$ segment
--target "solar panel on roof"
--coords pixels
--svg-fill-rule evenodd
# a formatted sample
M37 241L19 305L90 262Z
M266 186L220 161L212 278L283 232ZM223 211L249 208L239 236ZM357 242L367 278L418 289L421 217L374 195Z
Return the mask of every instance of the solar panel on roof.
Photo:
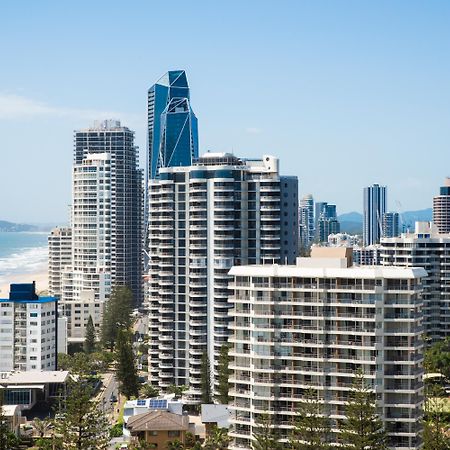
M149 403L149 407L153 409L167 409L167 400L163 399L164 400L158 399L151 399Z
M145 406L146 404L146 400L142 400L138 399L137 402L137 406Z

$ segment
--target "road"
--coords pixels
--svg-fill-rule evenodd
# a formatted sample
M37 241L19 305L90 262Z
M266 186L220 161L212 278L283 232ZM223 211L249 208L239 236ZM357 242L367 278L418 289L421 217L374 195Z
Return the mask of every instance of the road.
M100 391L96 398L98 402L99 408L101 408L103 412L107 413L108 415L112 413L117 403L110 401L114 398L117 399L119 398L118 387L118 383L113 373L107 373L102 375L103 386Z

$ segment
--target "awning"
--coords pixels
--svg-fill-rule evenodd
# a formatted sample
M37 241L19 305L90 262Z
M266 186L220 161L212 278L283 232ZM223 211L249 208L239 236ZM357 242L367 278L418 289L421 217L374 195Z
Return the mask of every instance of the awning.
M45 386L46 385L41 385L35 384L37 385L8 385L7 384L6 389L16 389L14 390L21 389L37 389L44 390Z

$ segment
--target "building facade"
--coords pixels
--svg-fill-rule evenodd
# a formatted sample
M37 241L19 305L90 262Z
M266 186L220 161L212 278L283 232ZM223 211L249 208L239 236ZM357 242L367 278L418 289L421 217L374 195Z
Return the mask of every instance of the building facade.
M193 402L198 402L201 394L201 373L202 355L206 352L210 361L212 383L215 382L218 355L222 346L228 342L229 304L228 297L229 269L236 264L251 264L295 261L298 245L298 180L294 177L279 176L278 159L265 155L262 160L250 161L242 160L230 154L206 153L193 166L161 169L159 179L149 181L149 269L148 296L150 349L149 354L149 381L163 389L173 384L190 386L186 396Z
M56 370L57 362L57 299L53 297L40 297L36 294L34 282L30 284L11 284L9 298L0 300L1 331L0 344L0 372L25 371L51 371Z
M314 202L312 194L307 194L300 200L299 215L299 234L300 244L302 248L309 248L314 240L315 225L314 220Z
M160 167L187 166L192 164L194 158L198 158L198 134L197 119L190 106L190 92L186 74L184 70L176 70L165 73L148 91L147 105L148 109L147 180L157 178Z
M423 298L424 329L428 338L434 341L450 336L450 234L441 234L433 224L428 222L416 222L414 233L404 233L398 238L382 238L380 252L381 264L388 265L411 267L415 266L424 268L427 272L427 276L423 278L424 291Z
M450 178L445 178L445 184L440 189L440 195L433 197L433 222L437 228L438 233L450 233Z
M232 324L230 376L231 443L229 449L251 449L258 418L267 413L283 442L287 442L303 395L307 389L315 389L332 426L331 443L338 443L338 420L345 418L345 410L356 371L362 371L367 384L376 394L378 411L389 437L390 449L408 450L421 448L421 425L423 395L422 368L421 280L427 273L420 268L347 267L351 258L299 258L298 266L280 266L276 265L233 267ZM340 250L351 253L351 249L324 249L333 251Z
M58 298L61 299L62 293L62 274L66 267L70 267L72 262L72 231L70 227L57 227L52 230L48 238L48 288L49 294Z
M383 215L382 232L382 238L398 237L400 233L399 213L395 212L387 212Z
M321 243L327 243L329 235L336 234L340 232L340 222L335 218L325 218L321 217L318 222L318 241Z
M375 245L363 246L359 246L357 245L353 247L353 260L355 265L359 265L363 266L365 265L372 266L376 266L381 264L381 248L380 244L373 244Z
M382 236L382 227L383 217L386 212L386 186L381 186L378 184L374 184L371 186L364 188L363 202L363 244L366 246L379 243Z
M75 132L75 141L73 175L72 224L72 257L71 266L62 272L62 314L68 318L68 342L82 342L89 315L93 319L95 327L99 329L104 306L114 286L125 285L132 289L135 306L141 305L143 297L143 259L142 250L143 228L143 197L142 172L138 167L138 151L134 143L134 132L120 125L119 121L105 121L96 123L91 128Z

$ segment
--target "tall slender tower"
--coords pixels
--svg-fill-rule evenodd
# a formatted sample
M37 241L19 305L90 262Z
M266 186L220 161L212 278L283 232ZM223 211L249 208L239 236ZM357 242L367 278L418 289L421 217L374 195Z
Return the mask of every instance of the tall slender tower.
M311 245L314 239L314 202L313 197L310 193L301 198L299 212L300 234L301 244L303 248L307 248Z
M142 261L143 203L142 172L138 167L138 150L134 143L134 132L123 126L117 121L96 122L93 127L75 132L72 215L72 265L63 273L62 302L63 313L68 319L68 337L70 342L82 342L88 318L92 317L95 326L99 328L104 304L108 299L112 288L116 285L126 285L132 289L136 306L142 302L142 278L143 272Z
M188 81L184 70L175 70L165 73L148 91L148 131L147 154L147 180L157 178L160 167L187 166L191 165L193 158L198 158L198 138L197 119L190 106L190 95Z
M440 189L440 195L433 197L433 222L436 226L439 233L450 233L450 177L447 177L444 185Z
M382 229L383 217L386 212L386 186L381 186L378 184L374 184L371 186L364 188L364 200L363 223L363 242L365 246L379 243L382 235Z

